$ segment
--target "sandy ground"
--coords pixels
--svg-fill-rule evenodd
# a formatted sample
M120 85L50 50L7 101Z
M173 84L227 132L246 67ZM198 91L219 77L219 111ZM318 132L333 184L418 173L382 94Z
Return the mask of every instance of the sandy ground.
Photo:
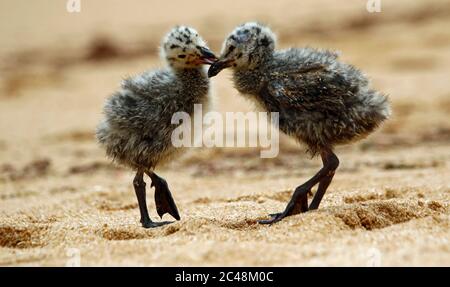
M225 7L217 1L155 3L151 1L82 1L82 11L78 14L67 14L64 1L11 1L0 2L0 265L90 265L208 266L225 265L254 266L419 266L450 265L450 82L450 7L448 1L382 1L382 13L369 14L365 9L365 1L280 1L234 1ZM259 149L191 149L159 172L168 180L183 220L158 229L146 230L139 226L137 204L131 182L134 172L111 165L97 145L93 135L105 98L116 89L123 77L161 64L157 56L157 47L162 36L173 25L184 22L195 27L217 52L223 39L237 23L256 19L269 23L279 35L280 47L308 45L341 50L343 60L357 65L369 74L376 88L389 94L394 113L392 119L371 137L354 145L337 149L341 165L319 210L291 217L273 226L260 226L256 221L283 209L294 187L311 177L320 167L320 159L310 159L297 144L283 136L280 155L273 159L259 159ZM213 79L215 108L219 111L247 111L253 109L233 88L226 72ZM149 209L152 217L156 219L152 190L148 190Z

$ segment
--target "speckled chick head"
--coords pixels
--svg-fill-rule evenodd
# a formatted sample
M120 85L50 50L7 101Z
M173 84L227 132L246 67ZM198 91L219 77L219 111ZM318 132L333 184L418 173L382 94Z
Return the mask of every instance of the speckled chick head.
M161 49L161 57L166 60L168 64L174 68L196 68L204 64L212 64L217 59L207 46L205 41L201 38L195 29L185 26L176 26L164 37Z
M273 54L276 42L276 36L269 28L259 23L253 22L249 22L239 26L228 36L223 45L220 58L210 69L208 73L210 77L214 76L224 68L231 67L238 69L244 68L251 69L257 66L265 58Z

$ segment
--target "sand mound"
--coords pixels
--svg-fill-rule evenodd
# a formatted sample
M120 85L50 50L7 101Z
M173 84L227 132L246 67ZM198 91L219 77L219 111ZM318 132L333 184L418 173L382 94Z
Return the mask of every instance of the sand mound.
M433 201L425 205L423 202L414 203L410 201L403 202L385 201L377 201L377 202L354 205L350 208L345 208L341 211L336 212L335 216L343 220L346 225L352 228L363 228L369 230L383 228L396 224L402 223L414 219L434 215L445 212L445 209L441 203Z
M12 248L16 248L20 249L27 248L41 247L45 245L44 237L47 231L47 228L32 225L24 227L9 226L0 226L0 246L5 247Z

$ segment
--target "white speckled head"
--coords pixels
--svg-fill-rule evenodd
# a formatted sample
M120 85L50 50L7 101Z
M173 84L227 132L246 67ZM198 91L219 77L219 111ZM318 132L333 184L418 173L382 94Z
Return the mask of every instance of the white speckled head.
M176 26L164 37L161 49L161 57L166 60L169 65L175 68L195 68L205 64L212 64L216 59L215 55L210 51L205 42L199 35L195 29L185 26Z
M213 76L223 69L231 66L237 69L244 68L253 68L259 64L266 56L273 54L276 43L276 36L268 27L256 22L248 22L235 28L227 38L223 44L220 59L214 66L210 68L210 76Z

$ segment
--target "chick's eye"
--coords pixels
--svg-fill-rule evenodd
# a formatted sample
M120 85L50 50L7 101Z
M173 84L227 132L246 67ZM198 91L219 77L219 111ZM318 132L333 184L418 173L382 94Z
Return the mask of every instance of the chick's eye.
M227 57L234 51L236 47L232 45L230 45L227 49L225 55L225 57Z

